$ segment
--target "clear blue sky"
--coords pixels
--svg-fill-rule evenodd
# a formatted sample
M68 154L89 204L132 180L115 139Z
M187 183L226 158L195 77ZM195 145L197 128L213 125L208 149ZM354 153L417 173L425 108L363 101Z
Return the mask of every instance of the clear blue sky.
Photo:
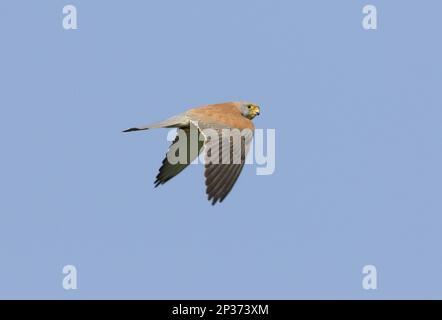
M0 160L0 298L207 298L321 298L442 298L442 159L441 42L440 1L271 1L267 0L181 1L51 1L2 1L0 5L0 138L2 150ZM205 199L202 167L192 166L171 182L154 190L153 181L168 146L166 129L126 135L121 130L133 125L160 120L195 105L245 99L261 104L262 115L254 121L258 128L276 128L276 174L257 177L255 168L247 165L234 189L225 202L213 208ZM366 4L378 5L378 31L366 31L361 27L362 7ZM362 290L362 266L373 263L378 270L378 290ZM79 30L62 29L62 8L66 3L77 6ZM63 265L74 264L78 271L78 290L62 289Z

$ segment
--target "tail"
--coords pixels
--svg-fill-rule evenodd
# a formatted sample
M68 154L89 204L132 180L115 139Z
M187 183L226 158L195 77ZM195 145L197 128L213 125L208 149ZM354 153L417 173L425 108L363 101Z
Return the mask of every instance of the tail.
M129 132L145 130L159 128L165 128L182 127L188 125L188 120L183 116L185 115L180 115L173 117L163 121L147 125L145 125L137 127L130 128L123 131L124 133Z

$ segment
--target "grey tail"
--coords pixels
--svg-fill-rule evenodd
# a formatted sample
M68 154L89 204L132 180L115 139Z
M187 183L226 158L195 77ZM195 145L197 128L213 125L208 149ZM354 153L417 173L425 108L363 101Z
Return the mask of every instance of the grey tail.
M167 119L163 121L151 124L137 127L133 127L125 130L122 132L129 132L145 130L157 128L165 128L180 127L187 126L188 124L188 120L183 116L185 115L181 114L168 119Z

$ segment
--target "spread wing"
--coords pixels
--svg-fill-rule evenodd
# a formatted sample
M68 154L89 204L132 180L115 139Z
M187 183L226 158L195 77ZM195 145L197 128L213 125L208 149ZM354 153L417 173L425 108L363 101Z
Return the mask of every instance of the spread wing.
M206 138L204 147L205 149L205 168L206 190L209 202L211 200L213 205L218 202L222 202L232 189L238 178L244 166L246 157L253 137L253 131L246 129L242 131L236 130L232 130L228 135L228 131L218 129L213 131L217 133ZM212 137L217 134L218 138Z
M222 202L232 189L240 174L243 168L245 161L253 136L253 124L239 114L227 111L220 115L209 111L209 112L197 114L196 112L192 114L193 118L190 122L198 127L204 139L205 172L206 192L208 196L208 200L214 205L218 202Z
M163 161L158 174L154 183L156 187L160 185L165 183L177 175L187 167L198 155L202 149L203 145L203 141L199 139L192 136L191 129L190 128L178 129L177 135L175 139L171 145ZM196 140L197 150L192 150L193 146L192 142L189 140L193 138ZM172 157L175 159L182 159L185 161L169 161ZM186 154L180 157L180 151L186 150ZM185 145L180 142L184 142L179 139L186 139ZM199 134L199 131L195 127L195 131Z
M250 144L253 138L254 124L248 119L243 117L236 105L229 103L221 105L210 105L205 107L192 110L186 114L192 125L198 127L204 139L205 172L206 192L208 196L208 200L212 202L212 206L218 202L222 202L232 189L238 178L244 166L246 157L250 148Z

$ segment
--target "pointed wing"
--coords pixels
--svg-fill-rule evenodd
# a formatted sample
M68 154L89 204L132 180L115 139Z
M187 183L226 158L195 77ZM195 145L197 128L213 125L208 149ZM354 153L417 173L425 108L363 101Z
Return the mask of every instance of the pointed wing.
M253 136L253 131L247 128L242 130L226 128L222 129L213 130L209 136L204 129L202 132L205 137L205 143L204 147L205 157L205 166L206 192L208 196L208 200L212 202L212 206L218 202L222 202L232 189L238 178L243 168L245 161Z
M187 167L198 155L200 153L203 146L203 140L200 141L197 135L197 150L191 150L193 144L189 141L192 137L191 128L186 128L184 129L178 129L177 135L175 139L171 145L163 161L158 174L154 183L156 187L160 185L165 183L177 175ZM174 162L169 161L171 158L180 159L180 154L184 149L186 153L182 158L186 161L172 161ZM180 139L186 139L185 145L181 143ZM199 133L198 128L194 128L198 135ZM173 155L170 153L175 153Z

